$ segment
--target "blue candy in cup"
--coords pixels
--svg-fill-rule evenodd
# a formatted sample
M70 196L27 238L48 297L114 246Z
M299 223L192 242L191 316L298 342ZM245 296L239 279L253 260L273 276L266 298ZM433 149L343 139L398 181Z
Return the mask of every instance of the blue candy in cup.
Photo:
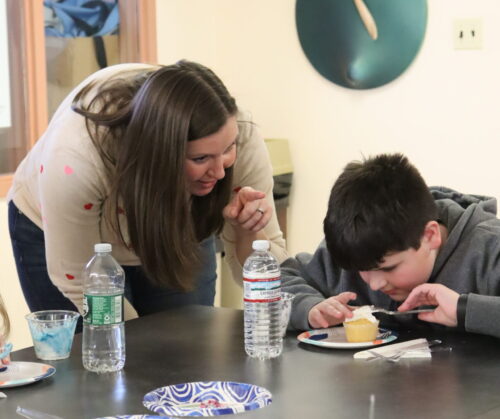
M77 321L80 314L74 311L58 310L46 310L31 313L25 316L28 322L37 358L44 360L56 360L68 358L70 354Z

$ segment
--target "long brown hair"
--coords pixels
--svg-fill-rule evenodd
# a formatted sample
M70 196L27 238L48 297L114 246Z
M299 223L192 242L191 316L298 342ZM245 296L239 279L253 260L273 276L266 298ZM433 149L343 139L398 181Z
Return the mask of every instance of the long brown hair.
M4 344L10 332L10 322L9 317L1 296L0 297L0 343L3 342Z
M95 85L86 86L75 98L72 109L85 116L88 132L108 170L111 187L112 211L109 215L126 246L118 221L119 204L122 200L129 233L130 245L141 260L143 269L152 283L186 291L193 288L192 276L200 268L199 241L221 231L223 224L222 209L229 202L232 180L232 167L226 170L226 176L218 182L211 193L202 197L191 196L188 191L185 173L186 143L216 133L237 110L236 103L218 77L209 69L197 63L183 61L176 64L131 74L109 80L99 87L96 95L85 106L84 99Z

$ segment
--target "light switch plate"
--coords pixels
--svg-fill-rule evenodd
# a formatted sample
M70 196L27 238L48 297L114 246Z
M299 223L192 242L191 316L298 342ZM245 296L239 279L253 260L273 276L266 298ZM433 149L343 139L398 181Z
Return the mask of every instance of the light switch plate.
M453 33L454 49L482 49L483 43L483 18L467 18L465 19L455 19L453 22Z

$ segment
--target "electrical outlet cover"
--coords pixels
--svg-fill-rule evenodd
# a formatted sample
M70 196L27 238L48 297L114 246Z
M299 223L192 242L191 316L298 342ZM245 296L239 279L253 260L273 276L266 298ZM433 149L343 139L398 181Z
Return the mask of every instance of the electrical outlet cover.
M481 18L468 18L466 19L455 19L453 23L453 37L455 49L481 49L483 42L483 22Z

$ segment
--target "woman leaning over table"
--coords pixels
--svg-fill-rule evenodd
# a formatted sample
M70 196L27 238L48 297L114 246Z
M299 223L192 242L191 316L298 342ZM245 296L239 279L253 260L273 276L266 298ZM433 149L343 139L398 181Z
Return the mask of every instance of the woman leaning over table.
M92 255L95 242L110 242L113 246L113 255L124 268L126 275L125 295L140 315L151 313L186 304L213 305L216 275L214 235L221 234L227 259L236 278L240 277L242 263L251 250L251 242L259 237L271 240L271 249L280 261L287 257L274 209L272 170L263 140L248 115L238 112L235 102L219 79L211 70L197 63L182 61L174 65L154 66L142 64L124 64L106 68L92 75L78 86L60 105L44 134L17 169L9 196L9 229L22 290L31 311L50 309L82 309L82 270Z

